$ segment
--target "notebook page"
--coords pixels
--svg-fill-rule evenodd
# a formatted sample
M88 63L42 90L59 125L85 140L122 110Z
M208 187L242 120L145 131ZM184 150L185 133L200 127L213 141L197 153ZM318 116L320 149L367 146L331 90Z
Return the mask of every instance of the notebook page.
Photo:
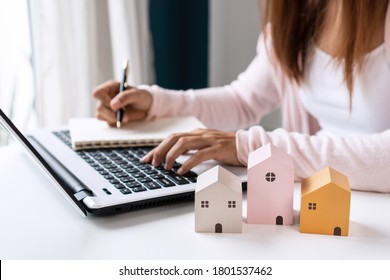
M182 132L189 132L195 129L205 127L197 118L190 116L188 117L178 117L162 118L150 121L133 122L124 125L120 128L110 127L106 122L98 120L95 118L74 118L69 120L69 127L72 144L73 149L77 150L82 149L120 147L134 146L157 145L171 133Z

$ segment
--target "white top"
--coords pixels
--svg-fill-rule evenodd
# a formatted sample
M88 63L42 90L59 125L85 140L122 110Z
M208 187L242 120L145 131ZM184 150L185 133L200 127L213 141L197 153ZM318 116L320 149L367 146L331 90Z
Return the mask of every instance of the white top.
M343 66L337 64L332 57L317 47L314 51L313 57L307 64L306 74L304 84L300 92L303 105L307 111L311 113L318 121L322 129L320 133L324 133L328 135L338 135L342 136L368 134L381 132L390 128L390 122L388 118L388 104L390 104L390 74L389 65L386 58L384 44L383 44L366 55L363 69L356 79L354 84L352 104L352 110L350 113L349 104L349 92L345 82L343 80Z

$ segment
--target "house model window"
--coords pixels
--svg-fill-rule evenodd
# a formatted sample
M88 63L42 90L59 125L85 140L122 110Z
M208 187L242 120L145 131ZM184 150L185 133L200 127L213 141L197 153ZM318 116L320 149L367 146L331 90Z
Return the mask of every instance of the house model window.
M201 201L201 208L209 208L209 201Z
M236 208L236 201L228 201L228 208Z
M312 202L308 203L308 209L311 210L316 210L316 208L317 204L315 203L310 203Z
M269 172L265 175L265 179L269 182L274 182L276 178L276 176L273 172Z

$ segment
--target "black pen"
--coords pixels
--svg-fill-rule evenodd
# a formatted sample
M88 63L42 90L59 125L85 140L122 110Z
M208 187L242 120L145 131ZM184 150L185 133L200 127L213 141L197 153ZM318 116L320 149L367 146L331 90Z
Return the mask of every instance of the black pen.
M123 74L122 79L120 84L119 93L125 90L127 86L127 82L128 66L128 61L129 60L125 59L123 65ZM116 115L117 120L116 124L117 128L120 128L121 126L124 113L124 110L121 108L117 110Z

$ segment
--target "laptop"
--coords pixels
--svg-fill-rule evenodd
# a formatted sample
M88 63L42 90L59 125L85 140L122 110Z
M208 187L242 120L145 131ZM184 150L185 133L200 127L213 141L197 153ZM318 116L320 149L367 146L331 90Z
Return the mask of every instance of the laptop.
M24 136L0 108L0 122L5 128L25 150L29 156L51 180L54 186L63 194L66 199L82 216L95 215L109 215L168 204L194 200L194 194L198 175L218 164L216 161L210 160L199 165L183 176L179 176L175 171L190 155L184 155L178 158L173 170L166 170L161 166L156 168L149 164L145 164L139 161L152 147L138 147L74 151L71 146L70 134L66 127L55 129L38 129ZM246 167L223 166L241 178L244 190L246 186Z

